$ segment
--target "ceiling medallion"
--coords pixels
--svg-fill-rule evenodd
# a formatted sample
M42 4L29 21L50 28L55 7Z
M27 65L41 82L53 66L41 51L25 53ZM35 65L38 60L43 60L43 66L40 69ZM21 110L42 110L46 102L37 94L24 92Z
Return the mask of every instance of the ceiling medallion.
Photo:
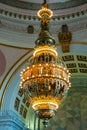
M52 36L49 31L49 21L53 14L53 12L49 9L47 4L45 0L44 3L42 5L42 9L37 12L38 16L41 20L41 31L38 38L35 43L36 45L35 49L34 47L34 52L32 57L28 60L29 65L21 72L21 80L20 85L23 89L25 96L31 105L37 116L41 119L43 119L43 123L46 127L47 126L48 120L53 117L54 117L58 108L61 103L62 100L66 94L70 86L70 84L69 80L70 74L68 70L66 68L64 63L60 57L58 55L57 50L56 52L55 42L54 38Z

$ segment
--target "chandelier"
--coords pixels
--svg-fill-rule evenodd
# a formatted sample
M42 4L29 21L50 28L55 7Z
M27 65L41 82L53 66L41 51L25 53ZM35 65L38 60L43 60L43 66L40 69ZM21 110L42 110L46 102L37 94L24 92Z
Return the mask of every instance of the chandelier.
M42 5L42 9L39 10L37 14L38 16L41 20L41 31L39 35L39 38L35 41L36 47L35 45L33 56L30 57L28 61L28 65L21 73L21 80L20 85L23 89L25 95L27 99L31 105L37 116L41 119L43 119L43 124L46 125L49 119L55 116L57 110L68 90L70 86L70 84L69 80L70 74L68 70L66 68L64 63L60 57L58 55L57 50L56 52L55 42L54 38L52 36L49 31L49 21L53 14L53 12L49 9L47 4L45 0L44 3Z

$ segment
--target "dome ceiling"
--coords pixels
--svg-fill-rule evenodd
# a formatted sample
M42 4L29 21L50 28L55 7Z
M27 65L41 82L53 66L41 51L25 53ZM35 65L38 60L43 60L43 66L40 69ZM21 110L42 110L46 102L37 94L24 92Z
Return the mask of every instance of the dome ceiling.
M69 0L47 0L47 3L55 3L62 2L71 1ZM18 1L22 1L34 3L42 3L44 1L42 0L36 0L38 1L34 0L20 0Z
M0 3L6 4L14 7L26 9L36 10L40 9L41 5L42 4L44 0L36 0L38 1L34 0L0 0ZM81 4L86 4L87 2L87 0L47 0L47 2L50 8L54 10L60 9L64 9L78 6L83 5Z

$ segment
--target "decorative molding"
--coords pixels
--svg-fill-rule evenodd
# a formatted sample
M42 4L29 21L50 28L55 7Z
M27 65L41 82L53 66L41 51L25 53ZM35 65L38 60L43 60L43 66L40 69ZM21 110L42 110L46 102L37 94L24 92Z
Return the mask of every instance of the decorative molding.
M31 0L33 1L25 0L10 0L12 1L6 0L1 0L1 3L6 4L10 6L14 6L13 7L25 9L36 10L40 9L42 2L43 1L37 1L33 0L35 1ZM48 0L47 2L50 9L55 10L63 9L75 7L80 6L86 3L87 1L87 0L83 0L85 1L81 0L78 1L76 0L71 1L73 0L61 0L63 1L59 0Z
M6 67L6 58L2 51L1 50L0 48L0 60L1 58L0 63L0 77L4 74Z
M18 8L7 5L0 3L0 14L11 17L15 18L24 19L24 20L29 19L34 19L34 20L38 19L37 16L37 10L34 10L30 9L32 10L26 9ZM54 10L54 15L53 19L55 20L56 19L61 20L59 19L71 18L72 17L73 18L77 16L80 17L78 16L84 15L87 11L87 4L84 4L82 5L70 8L57 10Z
M7 43L8 44L0 43L0 46L3 46L16 49L26 50L30 51L28 50L33 50L33 48L26 48L17 46L11 45L10 45ZM85 44L85 43L84 42L84 44Z
M0 25L0 29L5 29L2 31L6 30L15 32L28 34L27 28L29 27L27 26L33 26L34 30L32 35L35 34L39 33L40 31L40 21L38 20L35 21L34 19L28 20L28 19L26 20L22 19L20 20L19 18L15 18L15 19L11 17L1 15L0 18L1 16ZM69 26L69 30L72 32L76 32L82 30L87 29L87 22L86 18L87 20L87 15L85 15L81 17L77 17L68 19L67 18L63 20L60 20L59 22L59 20L55 18L55 19L53 18L50 23L50 30L51 32L51 29L53 34L57 34L60 30L60 26L62 26L62 24L67 24Z
M20 59L18 59L18 61L17 60L15 64L13 64L13 66L8 70L8 72L7 72L0 85L0 89L4 90L2 91L2 96L1 96L1 103L0 103L0 108L2 108L3 105L3 102L4 102L4 96L5 96L6 91L7 91L8 88L11 81L13 79L14 75L16 75L17 71L21 68L22 65L25 63L26 60L28 60L29 57L32 55L32 50L27 51ZM12 86L15 87L12 85ZM6 99L7 100L7 98ZM27 57L27 58L26 58ZM16 87L16 86L15 86ZM18 86L17 86L18 87ZM3 89L2 88L3 88ZM6 103L6 102L5 103Z

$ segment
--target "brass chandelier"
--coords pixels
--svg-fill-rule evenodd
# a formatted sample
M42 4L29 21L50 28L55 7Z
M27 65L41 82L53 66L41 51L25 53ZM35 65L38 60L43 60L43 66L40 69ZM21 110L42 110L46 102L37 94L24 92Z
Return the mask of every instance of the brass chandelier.
M41 31L39 35L39 38L35 41L36 47L35 46L34 51L33 55L28 61L29 65L21 72L21 80L20 85L23 89L25 95L27 99L32 106L36 114L39 118L44 120L43 122L46 126L47 121L54 116L61 102L68 90L70 86L70 84L69 80L70 74L68 70L66 68L63 61L62 60L58 55L57 50L56 52L55 42L54 38L52 36L49 31L49 21L53 14L53 12L49 9L47 4L45 0L44 3L42 5L42 9L39 10L37 14L38 16L41 20Z

